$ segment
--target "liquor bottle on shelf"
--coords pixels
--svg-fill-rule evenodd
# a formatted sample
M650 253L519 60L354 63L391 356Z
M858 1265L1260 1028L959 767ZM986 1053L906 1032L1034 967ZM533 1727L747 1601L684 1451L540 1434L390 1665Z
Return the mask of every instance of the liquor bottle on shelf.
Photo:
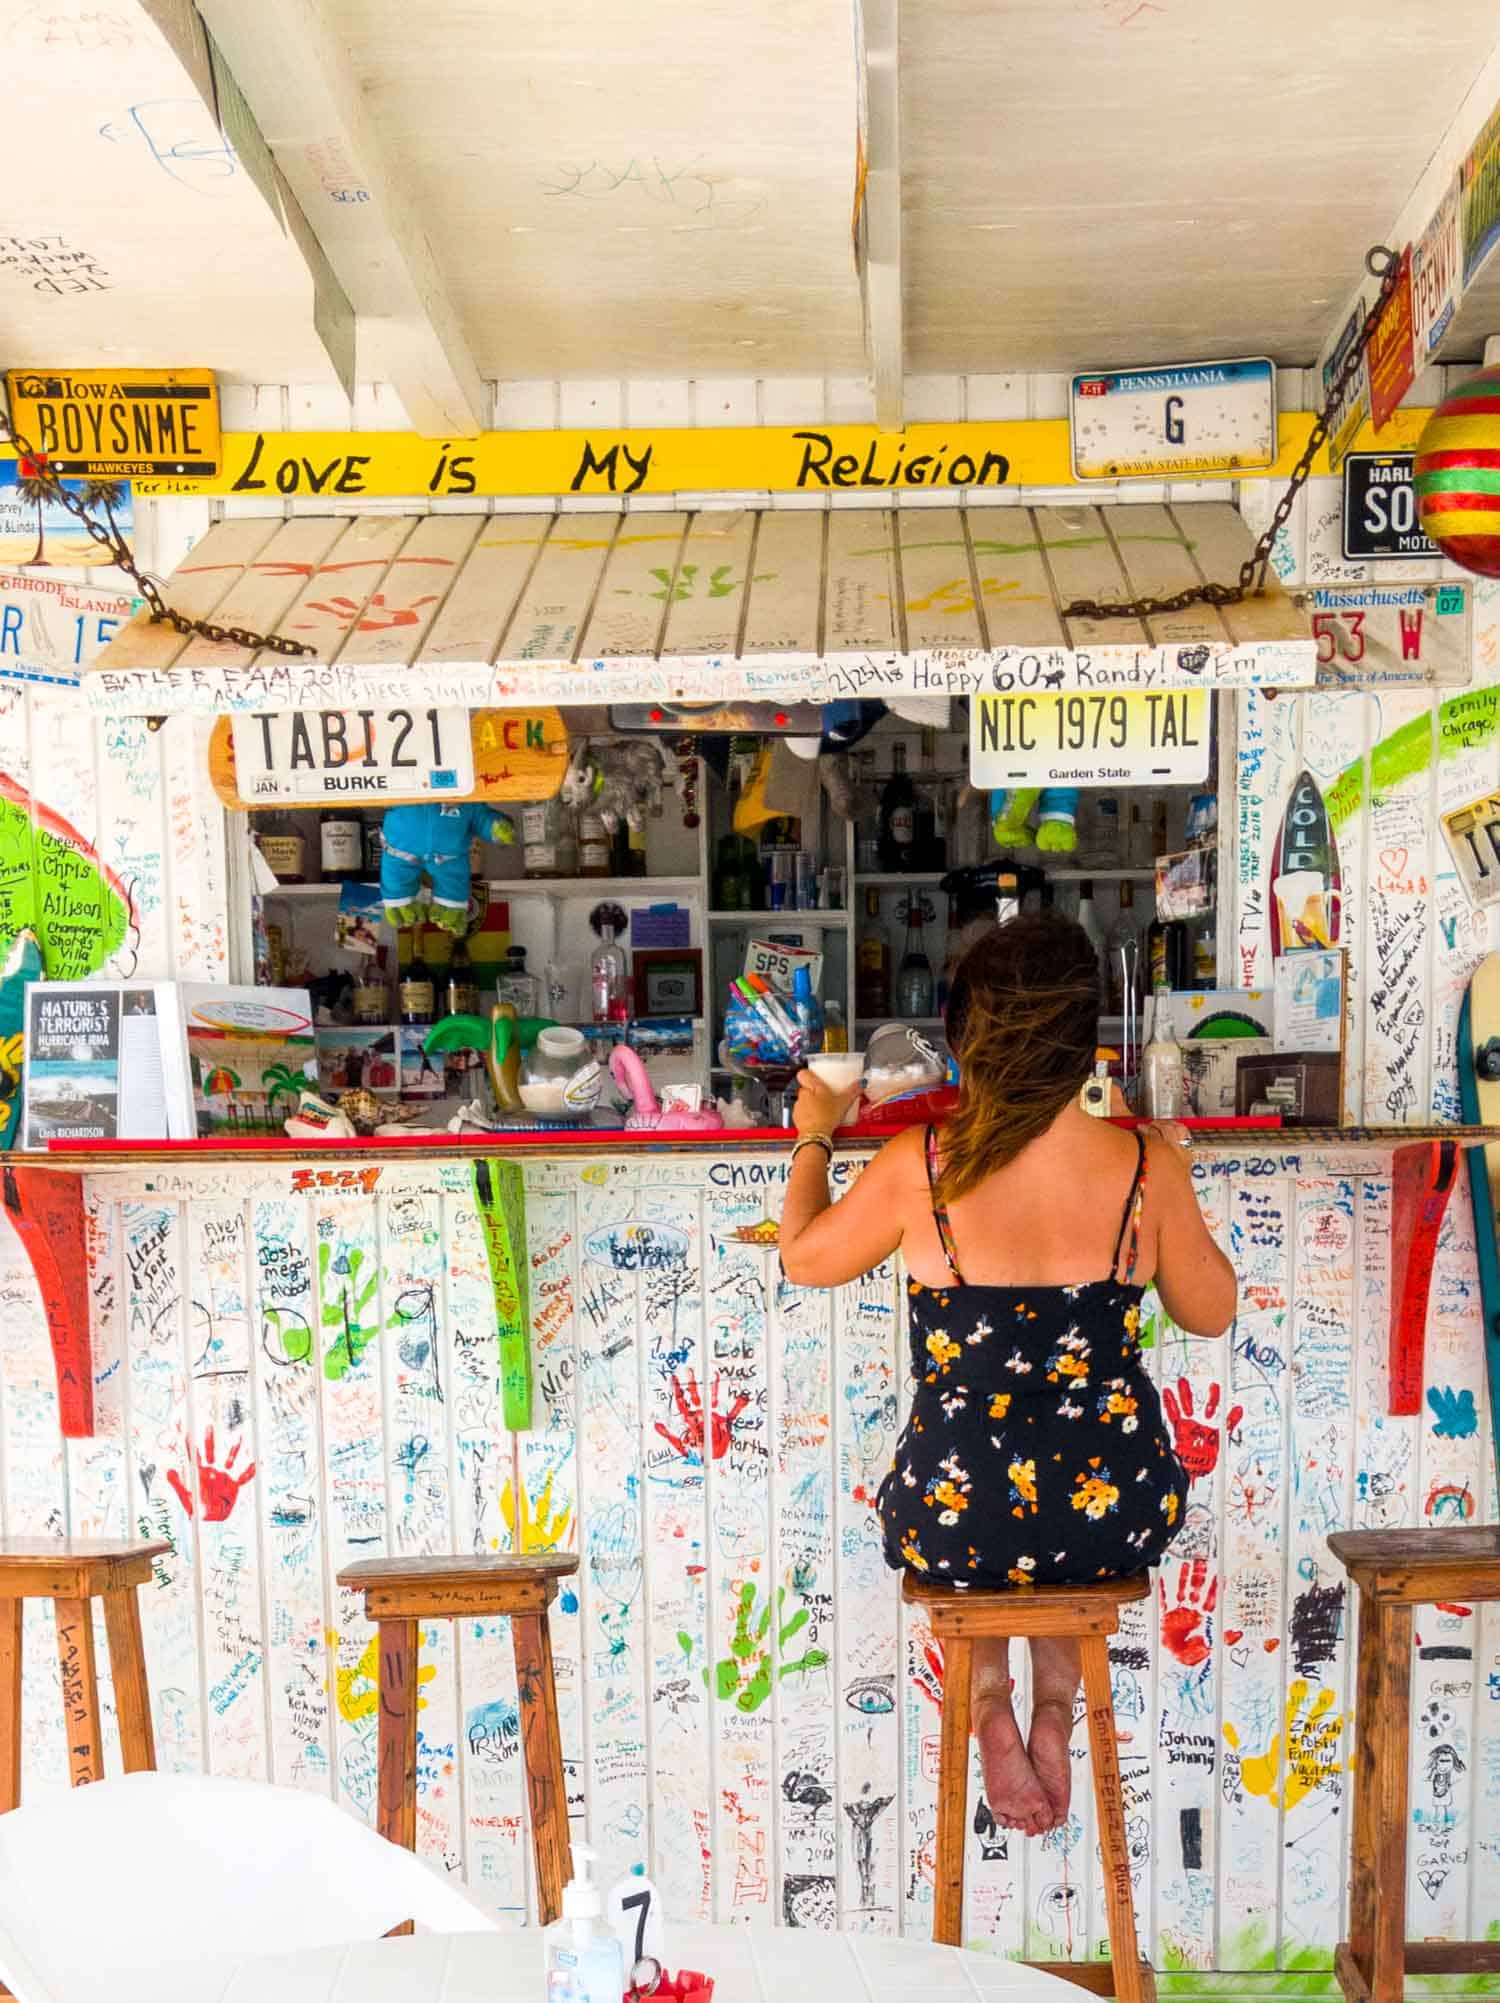
M856 967L856 1013L863 1018L879 1018L889 1013L891 960L890 949L881 921L879 891L868 887L865 894L865 928L860 935Z
M881 794L879 832L879 858L881 870L888 873L908 871L916 867L916 797L914 785L905 768L905 745L898 741L893 747L893 770Z
M384 846L383 833L383 814L377 810L368 810L361 816L362 861L361 880L370 883L379 883Z
M616 926L609 918L600 918L599 925L600 943L591 958L592 1015L596 1025L624 1023L629 1019L625 955L616 940Z
M423 1026L432 1024L436 1014L436 994L432 970L422 956L418 942L409 931L402 935L406 951L403 956L399 996L400 1020L406 1026Z
M519 1019L540 1015L540 984L537 977L528 971L526 948L513 942L508 950L507 958L497 977L496 1000L513 1004Z
M921 769L917 783L916 828L915 845L917 866L924 871L943 872L947 867L948 833L949 820L946 781L939 775L936 765L936 733L930 729L923 729L921 736Z
M875 752L871 749L861 749L853 754L855 770L853 808L856 837L856 871L861 874L873 874L881 869L879 846L880 800L875 775Z
M523 869L524 876L530 880L552 879L559 876L558 839L561 802L555 798L523 805L520 811Z
M1170 991L1181 990L1192 984L1188 970L1190 958L1187 948L1187 929L1181 921L1162 921L1158 915L1148 929L1145 976L1153 990L1164 987Z
M460 936L455 942L449 965L445 999L445 1015L477 1014L479 1009L479 992L466 940Z
M897 979L896 1007L898 1015L910 1019L929 1017L934 1013L934 985L930 961L926 952L923 922L924 906L920 893L909 893L906 944Z
M647 873L647 860L645 822L643 815L634 820L627 817L623 824L624 833L623 876L643 879Z
M848 1032L842 1006L835 1000L829 1000L825 1006L825 1016L823 1042L823 1050L830 1053L845 1052L849 1049Z
M306 842L298 824L285 812L276 812L257 822L256 836L263 858L281 885L296 885L306 883Z
M1184 1110L1185 1088L1182 1051L1177 1039L1167 989L1158 986L1154 991L1150 1042L1145 1047L1142 1057L1143 1109L1148 1117L1156 1119L1177 1119Z
M1085 791L1081 799L1081 822L1077 861L1079 866L1112 871L1125 866L1119 800L1118 796Z
M612 873L612 854L610 837L601 816L592 809L585 809L578 818L578 875L584 878L606 878Z
M324 809L319 818L320 875L323 881L340 882L359 880L363 869L364 849L362 821L352 809Z

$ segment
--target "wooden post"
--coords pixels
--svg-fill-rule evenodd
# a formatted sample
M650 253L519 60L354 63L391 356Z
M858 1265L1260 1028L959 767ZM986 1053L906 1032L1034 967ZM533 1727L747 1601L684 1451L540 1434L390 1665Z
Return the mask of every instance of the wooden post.
M1370 2003L1401 2003L1405 1988L1405 1914L1407 1883L1408 1735L1413 1614L1411 1606L1374 1602L1362 1592L1356 1728L1355 1881L1358 1886L1364 1850L1371 1881L1363 1913L1368 1927L1368 1957L1360 1972L1366 1976ZM1377 1659L1375 1701L1366 1705L1366 1661ZM1358 1951L1351 1926L1351 1947Z
M20 1598L0 1598L0 1813L19 1806L21 1777L22 1665L22 1625L23 1603Z
M130 1772L155 1770L154 1736L137 1590L134 1586L104 1592L102 1596L124 1771Z
M566 1788L554 1691L554 1671L546 1609L538 1613L516 1614L511 1619L522 1735L537 1876L539 1924L547 1925L560 1914L562 1889L572 1874Z
M944 1678L940 1736L936 1826L933 1940L956 1946L961 1945L963 1900L963 1868L970 1755L969 1751L973 1641L950 1633L943 1640Z
M59 1597L54 1603L64 1716L71 1784L77 1787L103 1778L102 1755L91 1600Z
M1094 1633L1080 1639L1084 1691L1096 1803L1107 1918L1114 1975L1114 1992L1120 2003L1155 2003L1154 1975L1142 1965L1136 1929L1106 1635Z
M414 1619L381 1619L378 1624L379 1733L378 1738L378 1831L383 1837L410 1850L415 1849L418 1625Z

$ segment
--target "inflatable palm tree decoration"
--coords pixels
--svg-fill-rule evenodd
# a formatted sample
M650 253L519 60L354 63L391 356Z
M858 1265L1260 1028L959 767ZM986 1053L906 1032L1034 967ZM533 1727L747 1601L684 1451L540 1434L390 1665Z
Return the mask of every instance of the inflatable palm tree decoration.
M427 1054L463 1050L476 1051L484 1061L497 1107L510 1113L523 1110L518 1084L522 1051L533 1046L541 1030L555 1026L551 1018L535 1017L518 1018L513 1003L496 1002L488 1018L475 1014L450 1015L434 1027L423 1042Z

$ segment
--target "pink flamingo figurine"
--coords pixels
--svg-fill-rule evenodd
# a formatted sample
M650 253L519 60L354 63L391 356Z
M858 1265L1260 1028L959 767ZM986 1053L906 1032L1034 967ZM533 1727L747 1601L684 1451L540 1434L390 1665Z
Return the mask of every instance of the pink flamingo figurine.
M624 1121L627 1129L652 1129L658 1131L706 1132L721 1129L724 1121L715 1106L696 1111L673 1109L663 1112L653 1092L647 1071L637 1052L626 1044L617 1044L611 1052L609 1066L612 1077L631 1096L632 1106Z

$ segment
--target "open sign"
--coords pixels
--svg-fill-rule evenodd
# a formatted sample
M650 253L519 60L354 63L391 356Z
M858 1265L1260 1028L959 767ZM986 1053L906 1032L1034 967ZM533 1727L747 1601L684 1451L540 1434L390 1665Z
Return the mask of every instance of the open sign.
M232 720L236 791L247 803L306 803L367 798L377 801L428 797L465 798L475 786L470 716L466 708L410 707L317 711L264 711L236 714Z

